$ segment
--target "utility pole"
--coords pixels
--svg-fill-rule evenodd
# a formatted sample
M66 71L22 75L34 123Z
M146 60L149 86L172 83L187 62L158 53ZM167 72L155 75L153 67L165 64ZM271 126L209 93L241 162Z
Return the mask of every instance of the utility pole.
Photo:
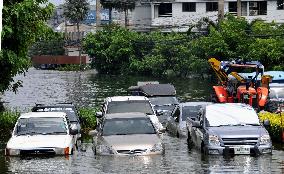
M224 18L224 0L218 0L218 20L219 22L223 20Z
M3 4L3 0L0 0L0 52L1 50L1 44L2 38L1 40L2 36L1 33L2 35L2 14Z
M241 17L241 0L237 0L237 17Z
M101 18L100 14L101 8L100 0L96 0L96 31L98 31L100 27L101 23Z

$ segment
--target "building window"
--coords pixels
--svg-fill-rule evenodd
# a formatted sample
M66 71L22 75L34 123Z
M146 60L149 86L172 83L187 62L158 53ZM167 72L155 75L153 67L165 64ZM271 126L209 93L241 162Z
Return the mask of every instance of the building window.
M216 2L206 2L206 10L207 12L218 11L218 3Z
M182 3L182 12L196 12L196 3L194 2L186 2Z
M161 17L172 17L172 3L161 3L158 8L158 16Z
M233 14L234 15L238 14L237 13L237 2L229 2L229 13Z
M277 0L277 10L283 10L284 8L284 0Z
M263 15L267 15L267 1L255 1L253 2L249 2L249 15L252 16Z

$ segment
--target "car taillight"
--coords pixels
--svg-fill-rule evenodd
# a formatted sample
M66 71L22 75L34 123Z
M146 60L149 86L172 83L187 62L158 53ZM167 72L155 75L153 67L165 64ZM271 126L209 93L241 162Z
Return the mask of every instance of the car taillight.
M65 155L69 155L69 147L65 147L67 148L64 148L64 153Z

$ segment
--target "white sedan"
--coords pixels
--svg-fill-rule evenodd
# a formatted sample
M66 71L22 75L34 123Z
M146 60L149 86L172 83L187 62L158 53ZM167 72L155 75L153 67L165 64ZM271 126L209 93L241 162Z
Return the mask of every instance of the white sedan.
M72 154L75 148L75 136L78 132L78 130L70 128L70 124L67 119L66 113L62 112L29 112L21 115L18 120L15 126L13 131L12 136L8 142L5 151L5 155L9 156L26 155L38 155L42 154L57 155L68 155Z

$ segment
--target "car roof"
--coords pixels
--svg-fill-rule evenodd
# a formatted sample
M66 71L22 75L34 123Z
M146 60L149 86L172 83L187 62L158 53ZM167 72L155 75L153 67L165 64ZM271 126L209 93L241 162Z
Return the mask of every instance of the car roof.
M180 103L180 106L184 107L185 106L202 106L206 105L213 104L212 102L200 102L196 101L198 102L188 102Z
M141 91L144 95L149 96L172 96L176 95L176 91L174 86L170 84L145 84L147 85L137 86L133 86L129 87L129 90L132 91Z
M135 112L129 112L127 113L120 113L106 114L105 117L107 119L122 118L149 118L145 113Z
M112 97L108 97L106 100L110 102L115 101L127 101L138 100L142 100L140 101L145 100L149 100L147 97L143 96L114 96Z
M39 117L46 117L44 118L49 117L53 118L56 117L62 117L62 118L66 117L66 113L62 112L27 112L29 113L25 113L21 114L19 118L24 118Z

